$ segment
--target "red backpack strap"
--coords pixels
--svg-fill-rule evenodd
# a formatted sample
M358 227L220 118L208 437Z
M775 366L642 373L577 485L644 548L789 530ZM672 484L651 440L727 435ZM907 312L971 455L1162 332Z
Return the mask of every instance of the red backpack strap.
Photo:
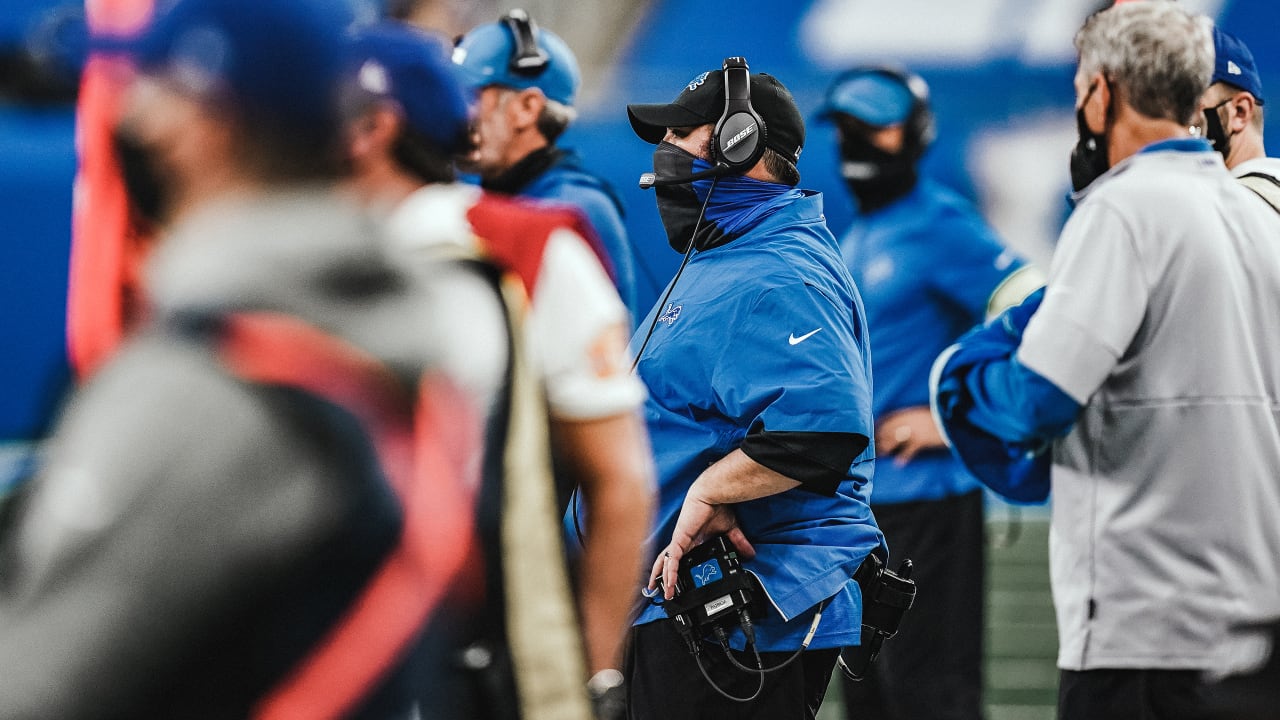
M569 229L580 235L612 279L614 275L612 264L590 225L580 211L567 206L546 204L485 194L467 211L467 218L476 234L481 251L485 257L504 269L514 273L521 279L529 296L533 297L545 249L552 233L560 229Z
M96 51L90 52L82 72L77 103L77 146L76 201L71 208L72 240L69 259L66 322L68 360L77 380L83 381L113 353L142 314L139 270L151 244L152 231L139 227L131 215L119 165L112 147L111 134L118 120L124 92L123 81L132 70L127 61ZM144 28L153 14L155 0L98 0L85 3L85 20L92 34L128 36Z
M286 314L254 313L232 315L226 321L219 348L222 360L235 375L252 382L292 387L330 401L350 411L369 432L384 472L400 500L404 519L402 536L352 606L304 660L258 703L253 718L277 720L340 718L351 712L407 656L468 556L473 535L472 486L465 474L482 442L474 409L465 395L443 376L429 373L420 378L412 391L385 364L350 344Z

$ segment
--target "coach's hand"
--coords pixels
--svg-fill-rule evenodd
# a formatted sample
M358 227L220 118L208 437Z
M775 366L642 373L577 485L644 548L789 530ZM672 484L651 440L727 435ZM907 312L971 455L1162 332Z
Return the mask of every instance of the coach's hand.
M875 441L877 457L894 457L895 464L900 467L905 465L918 453L924 450L942 449L946 447L928 406L915 406L896 411L881 419L875 430Z
M719 534L724 534L746 560L755 557L754 549L738 526L736 517L730 505L710 503L698 494L699 487L695 482L686 497L681 510L670 542L657 557L653 565L648 586L651 591L655 588L657 579L662 578L665 599L674 598L681 558L692 548Z
M799 482L754 461L739 448L707 467L690 486L677 519L671 540L654 561L648 588L652 592L658 579L662 579L666 600L674 597L680 560L690 549L717 534L724 534L744 559L749 560L755 557L755 550L738 526L732 505L789 491L799 486Z

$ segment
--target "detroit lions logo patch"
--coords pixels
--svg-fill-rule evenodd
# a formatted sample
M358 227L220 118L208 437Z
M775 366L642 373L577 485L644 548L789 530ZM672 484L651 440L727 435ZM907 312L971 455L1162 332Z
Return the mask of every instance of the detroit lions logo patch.
M709 71L702 73L689 82L687 86L687 91L692 91L703 84L710 73Z
M664 311L659 317L657 322L661 323L665 323L669 326L673 325L680 315L682 310L682 305L676 305L669 303Z

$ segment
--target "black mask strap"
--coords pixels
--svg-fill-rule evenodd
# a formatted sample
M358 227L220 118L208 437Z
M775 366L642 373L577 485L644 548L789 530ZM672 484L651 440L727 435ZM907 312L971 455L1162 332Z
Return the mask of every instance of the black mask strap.
M1089 128L1085 115L1085 108L1099 84L1094 82L1090 87L1076 112L1078 140L1072 151L1070 159L1070 171L1073 191L1080 192L1110 168L1107 144L1107 132L1112 124L1114 108L1112 103L1108 105L1103 131L1097 134Z
M1228 133L1221 120L1219 113L1220 108L1232 102L1233 98L1229 98L1216 105L1202 111L1205 119L1205 137L1222 156L1225 160L1229 154L1232 134Z

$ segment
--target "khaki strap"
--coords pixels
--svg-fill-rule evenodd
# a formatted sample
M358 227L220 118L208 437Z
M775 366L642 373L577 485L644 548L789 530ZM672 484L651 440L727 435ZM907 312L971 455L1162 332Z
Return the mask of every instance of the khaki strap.
M504 455L503 502L501 526L503 572L505 581L508 641L517 686L522 720L592 720L592 712L585 688L586 661L575 603L571 593L551 467L546 405L539 384L520 351L513 351L508 440ZM517 344L522 336L521 309L527 301L518 280L507 275L501 286L513 322Z
M1274 209L1280 213L1280 181L1271 176L1259 173L1249 173L1239 178L1240 182L1258 195Z

